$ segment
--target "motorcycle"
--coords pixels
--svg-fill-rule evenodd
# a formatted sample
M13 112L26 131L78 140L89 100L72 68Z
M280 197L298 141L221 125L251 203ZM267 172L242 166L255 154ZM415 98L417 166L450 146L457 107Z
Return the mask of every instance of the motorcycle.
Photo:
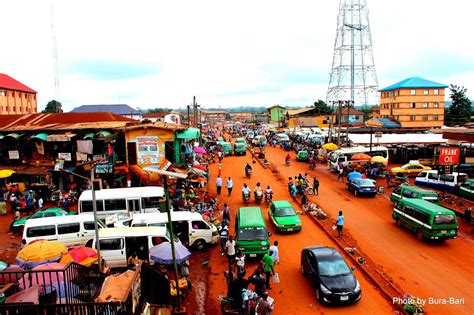
M291 164L290 159L287 159L285 160L286 166L290 166L290 162Z
M316 165L316 163L315 162L311 162L309 165L310 170L314 170Z
M272 200L272 194L270 193L265 193L265 201L267 206L267 208Z
M250 201L250 193L247 193L243 194L243 201L246 206L248 206L248 205Z
M245 173L247 178L250 179L251 178L252 170L250 169L246 169Z
M257 205L261 204L262 199L262 195L263 195L262 191L256 191L255 196L255 200L256 204L259 204Z
M221 302L221 308L222 314L241 314L244 312L250 314L256 314L256 308L258 304L258 296L255 292L250 292L250 295L248 292L248 299L246 303L246 310L243 309L241 304L236 302L232 297L226 296L221 295L216 298Z

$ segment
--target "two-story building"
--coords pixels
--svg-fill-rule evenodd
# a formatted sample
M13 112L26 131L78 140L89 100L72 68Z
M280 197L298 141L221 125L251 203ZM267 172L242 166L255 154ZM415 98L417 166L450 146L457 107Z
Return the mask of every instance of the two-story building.
M416 77L412 77L399 82L380 90L381 95L380 102L380 117L393 119L399 122L402 128L438 128L444 125L444 101L446 85Z
M276 105L267 109L269 123L275 125L279 127L283 127L287 118L286 114L287 110L286 108L278 105Z
M22 83L7 75L0 73L0 115L11 115L32 114L37 113L37 100L36 96L37 92Z
M202 123L206 123L210 125L221 125L225 122L228 111L224 110L201 110L199 111L200 117L200 122Z
M347 122L351 125L358 125L363 123L364 121L364 113L353 108L349 107L344 107L338 112L337 110L333 112L334 119L332 120L336 123L340 122L338 117L340 117L341 124L347 124Z

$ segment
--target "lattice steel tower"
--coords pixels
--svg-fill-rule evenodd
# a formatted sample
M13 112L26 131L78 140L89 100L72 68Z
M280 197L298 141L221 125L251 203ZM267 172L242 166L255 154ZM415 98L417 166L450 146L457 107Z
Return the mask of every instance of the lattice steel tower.
M376 74L372 49L372 43L368 15L367 0L340 0L337 29L332 67L327 94L327 103L332 104L336 101L351 101L355 105L376 104L379 102L378 93L378 82Z

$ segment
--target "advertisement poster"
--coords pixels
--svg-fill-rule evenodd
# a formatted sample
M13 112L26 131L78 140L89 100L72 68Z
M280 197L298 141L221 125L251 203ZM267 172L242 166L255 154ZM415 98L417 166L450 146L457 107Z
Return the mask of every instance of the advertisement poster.
M65 160L66 161L71 161L72 159L71 153L58 153L58 158L61 159Z
M19 159L19 152L18 150L14 150L12 151L8 151L9 157L9 159Z
M137 155L138 163L144 165L157 164L159 160L159 155L158 136L136 136L137 150Z
M439 162L440 165L454 165L459 163L460 149L459 147L444 147L440 149Z

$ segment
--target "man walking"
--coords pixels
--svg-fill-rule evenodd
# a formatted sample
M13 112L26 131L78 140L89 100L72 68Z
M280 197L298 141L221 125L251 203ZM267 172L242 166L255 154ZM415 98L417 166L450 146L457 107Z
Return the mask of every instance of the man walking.
M319 191L318 193L320 183L317 177L315 176L313 179L313 185L314 193L315 195L319 195Z
M279 256L278 241L274 241L273 245L271 247L270 245L269 251L271 251L273 253L272 256L273 259L275 264L279 264Z
M337 179L337 182L339 182L339 179L343 179L341 180L344 181L344 168L343 166L339 165L339 171Z
M221 255L223 256L225 252L226 246L227 241L229 232L228 230L228 226L224 220L223 220L221 224L221 228L219 232L221 244Z
M275 274L274 269L274 261L272 257L273 253L274 252L270 250L269 253L264 255L262 261L263 259L264 265L264 269L266 277L265 280L265 285L267 289L271 289L270 282L271 275L273 275Z
M229 270L232 270L235 259L235 240L234 240L232 235L230 235L228 236L228 240L226 243L226 247L228 260L229 266Z
M338 234L339 237L343 236L343 232L344 218L342 211L339 211L339 215L338 215L336 223Z
M233 181L230 176L227 180L227 183L226 184L228 192L228 196L230 196L232 191L233 185Z
M230 223L230 211L228 206L227 203L224 203L224 207L223 212L222 221L225 222L229 225Z
M217 194L221 195L221 191L223 183L222 179L219 174L216 179L216 186Z

